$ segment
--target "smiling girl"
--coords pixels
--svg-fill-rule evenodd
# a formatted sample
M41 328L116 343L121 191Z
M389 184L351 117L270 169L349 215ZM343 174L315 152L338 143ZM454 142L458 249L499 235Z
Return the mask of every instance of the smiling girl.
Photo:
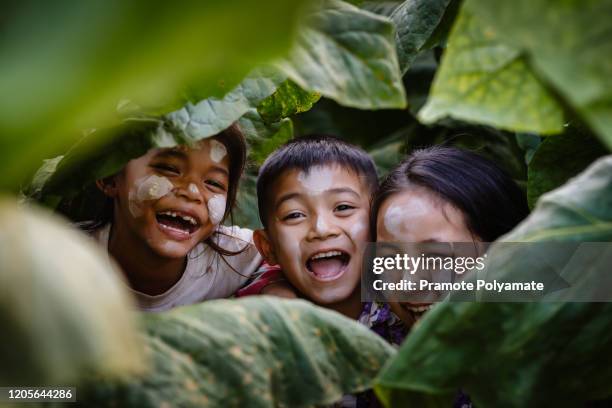
M389 173L374 196L371 212L370 225L376 242L397 242L415 244L440 243L471 243L492 242L515 227L529 213L525 194L511 178L495 164L473 152L456 148L437 146L415 151ZM409 327L430 308L432 304L404 302L389 302L392 310Z
M193 145L151 149L145 154L128 162L120 172L96 183L112 203L112 214L92 233L120 265L141 308L150 311L160 311L209 299L231 296L259 266L261 258L252 242L252 231L235 227L227 227L220 225L230 213L235 202L238 183L246 161L246 144L238 127L234 125L216 136L202 140Z

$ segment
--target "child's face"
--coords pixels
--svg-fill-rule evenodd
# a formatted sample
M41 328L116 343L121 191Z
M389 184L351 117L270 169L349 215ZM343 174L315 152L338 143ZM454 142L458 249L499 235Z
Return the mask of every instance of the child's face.
M418 187L394 194L385 200L378 211L376 229L378 242L426 243L431 242L451 243L456 242L472 242L478 237L474 237L468 228L463 213L449 203L438 198L423 188ZM430 308L431 303L395 302L389 302L392 310L406 325L410 326L426 311Z
M225 146L214 139L205 139L192 148L184 146L168 149L152 149L144 155L127 163L123 171L114 177L114 187L111 194L115 200L114 229L123 233L135 242L144 243L157 254L163 257L174 258L184 257L193 247L210 235L215 227L221 220L225 211L229 177L229 160Z
M365 242L369 239L368 224L369 200L370 192L364 180L354 172L338 165L315 166L307 172L297 169L289 170L280 176L271 193L268 227L263 234L269 249L263 251L270 262L280 264L287 279L306 297L319 304L331 304L345 300L353 293L360 281L362 255Z
M422 188L412 188L392 195L383 202L378 212L377 219L377 241L384 242L408 242L412 243L433 242L472 242L474 238L470 232L465 222L463 213L449 203L435 197L428 191Z

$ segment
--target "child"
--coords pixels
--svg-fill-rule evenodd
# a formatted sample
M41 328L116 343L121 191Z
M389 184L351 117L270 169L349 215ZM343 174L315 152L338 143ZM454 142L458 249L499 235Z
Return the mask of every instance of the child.
M292 140L271 154L260 169L257 186L260 219L264 228L254 232L255 244L270 265L280 265L283 274L300 297L306 298L321 306L335 310L351 318L358 319L385 337L386 328L400 322L387 308L374 304L362 304L359 284L362 266L362 255L365 243L369 240L368 221L371 195L377 186L377 175L373 161L364 151L355 146L335 138L323 136L312 136ZM278 272L262 276L264 285L277 280ZM260 290L262 280L254 284ZM254 293L247 289L241 295Z
M512 179L495 164L472 152L455 148L436 146L414 152L388 174L375 194L372 204L370 227L377 242L398 242L413 243L436 242L491 242L512 229L529 214L525 195ZM409 329L433 304L402 302L388 302L391 308ZM469 396L458 390L452 407L472 407Z
M162 311L177 306L196 303L204 300L231 296L259 266L261 258L252 243L252 231L245 229L221 225L231 211L236 199L237 186L246 161L246 144L238 127L234 125L214 137L202 140L193 146L151 149L144 155L130 161L119 173L97 182L98 186L112 203L112 212L92 234L105 247L122 268L141 308L148 311Z
M495 164L472 152L455 148L438 146L415 151L389 173L376 192L372 204L370 227L377 242L398 242L413 243L436 242L492 242L515 227L528 213L527 201L524 193L511 178ZM410 327L430 308L432 304L422 304L390 302L392 310Z

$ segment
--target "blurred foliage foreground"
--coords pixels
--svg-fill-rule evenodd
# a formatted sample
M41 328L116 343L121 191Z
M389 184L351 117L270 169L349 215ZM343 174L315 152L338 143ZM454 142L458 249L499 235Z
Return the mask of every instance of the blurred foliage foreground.
M0 260L1 385L79 385L78 400L92 406L312 406L334 403L343 395L373 388L386 406L449 406L457 389L464 390L477 406L575 406L612 397L612 309L609 304L571 303L522 304L440 303L415 327L398 353L360 324L301 301L284 301L265 298L213 301L152 316L136 313L114 266L63 221L36 207L42 205L79 219L91 217L96 201L91 181L112 174L151 147L190 143L213 135L238 120L250 143L252 164L240 190L238 224L258 227L254 190L257 165L277 146L297 134L321 132L341 135L367 148L383 174L415 147L446 143L472 149L495 160L525 186L533 214L500 241L612 242L612 34L609 27L612 1L542 0L495 2L482 0L332 1L232 1L200 3L134 2L23 2L6 5L0 48L0 155L5 168L0 180L5 196L0 202ZM515 273L512 264L502 264L500 275ZM584 269L610 268L594 259ZM19 190L29 203L17 204Z

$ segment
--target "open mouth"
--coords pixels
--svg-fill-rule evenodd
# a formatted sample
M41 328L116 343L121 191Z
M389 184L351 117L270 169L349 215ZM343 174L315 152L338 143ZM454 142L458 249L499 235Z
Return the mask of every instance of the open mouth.
M350 261L350 255L344 251L334 250L324 252L320 252L313 255L306 261L306 267L314 276L317 280L327 281L334 280L342 275Z
M181 239L186 239L200 228L199 222L192 216L188 214L176 211L164 211L156 213L156 217L158 224L162 230L170 235L174 238Z
M401 302L400 304L402 308L406 310L417 320L421 318L422 316L434 306L434 304L414 304Z

